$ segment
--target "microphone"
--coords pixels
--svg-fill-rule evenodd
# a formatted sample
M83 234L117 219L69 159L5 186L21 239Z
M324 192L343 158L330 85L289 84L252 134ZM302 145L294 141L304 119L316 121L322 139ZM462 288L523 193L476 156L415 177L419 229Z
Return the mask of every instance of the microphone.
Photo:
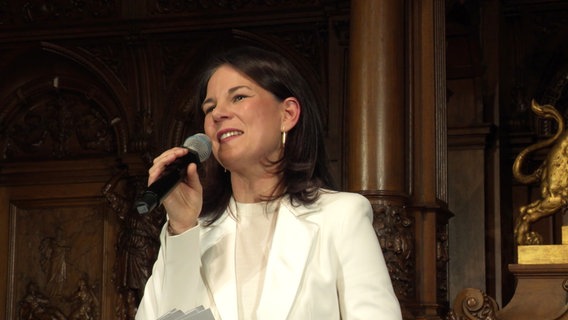
M139 214L149 213L160 204L163 198L185 177L187 168L190 163L195 163L199 166L201 162L205 161L211 155L211 142L208 136L202 133L198 133L186 139L182 146L190 150L185 156L177 158L176 160L167 166L161 176L148 187L135 203L135 206Z

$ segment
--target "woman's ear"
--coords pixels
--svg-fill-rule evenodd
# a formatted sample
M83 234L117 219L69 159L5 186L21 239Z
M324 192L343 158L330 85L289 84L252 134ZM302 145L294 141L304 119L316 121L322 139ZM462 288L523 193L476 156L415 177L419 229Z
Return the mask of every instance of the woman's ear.
M292 129L297 123L299 119L301 111L301 107L299 101L294 97L287 97L282 103L283 108L282 113L282 126L281 126L284 131L288 131Z

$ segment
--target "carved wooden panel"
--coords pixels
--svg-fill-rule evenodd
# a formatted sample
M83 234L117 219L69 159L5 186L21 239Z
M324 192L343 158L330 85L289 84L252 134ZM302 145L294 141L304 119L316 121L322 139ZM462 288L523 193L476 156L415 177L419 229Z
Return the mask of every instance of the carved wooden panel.
M104 255L113 249L114 242L107 236L114 231L106 221L108 212L100 198L94 199L68 199L56 202L45 200L14 202L11 207L10 250L9 260L10 269L8 277L11 281L8 287L10 294L7 315L9 319L100 319L104 314L103 306L108 305L109 294L113 288L109 273L104 272L114 263L114 255Z

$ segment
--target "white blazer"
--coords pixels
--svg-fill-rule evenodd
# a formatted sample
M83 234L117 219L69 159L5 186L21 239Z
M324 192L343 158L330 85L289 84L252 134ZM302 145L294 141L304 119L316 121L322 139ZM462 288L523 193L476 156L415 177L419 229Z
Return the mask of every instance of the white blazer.
M257 313L257 319L277 320L282 319L346 319L401 320L401 312L376 235L372 226L372 211L369 201L359 194L342 192L323 191L317 203L307 206L293 206L287 197L281 202L266 269L264 285ZM206 227L198 226L179 235L169 236L164 226L161 236L162 245L136 316L136 320L154 320L174 308L186 311L200 305L211 308L217 319L229 320L238 318L234 256L236 223L227 212L211 226Z

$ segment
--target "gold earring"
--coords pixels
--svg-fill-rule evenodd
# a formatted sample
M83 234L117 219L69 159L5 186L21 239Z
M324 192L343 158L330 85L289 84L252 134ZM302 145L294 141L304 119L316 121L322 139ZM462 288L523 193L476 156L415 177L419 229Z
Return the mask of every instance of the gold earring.
M286 142L286 138L287 134L286 131L282 131L282 147L284 147Z

